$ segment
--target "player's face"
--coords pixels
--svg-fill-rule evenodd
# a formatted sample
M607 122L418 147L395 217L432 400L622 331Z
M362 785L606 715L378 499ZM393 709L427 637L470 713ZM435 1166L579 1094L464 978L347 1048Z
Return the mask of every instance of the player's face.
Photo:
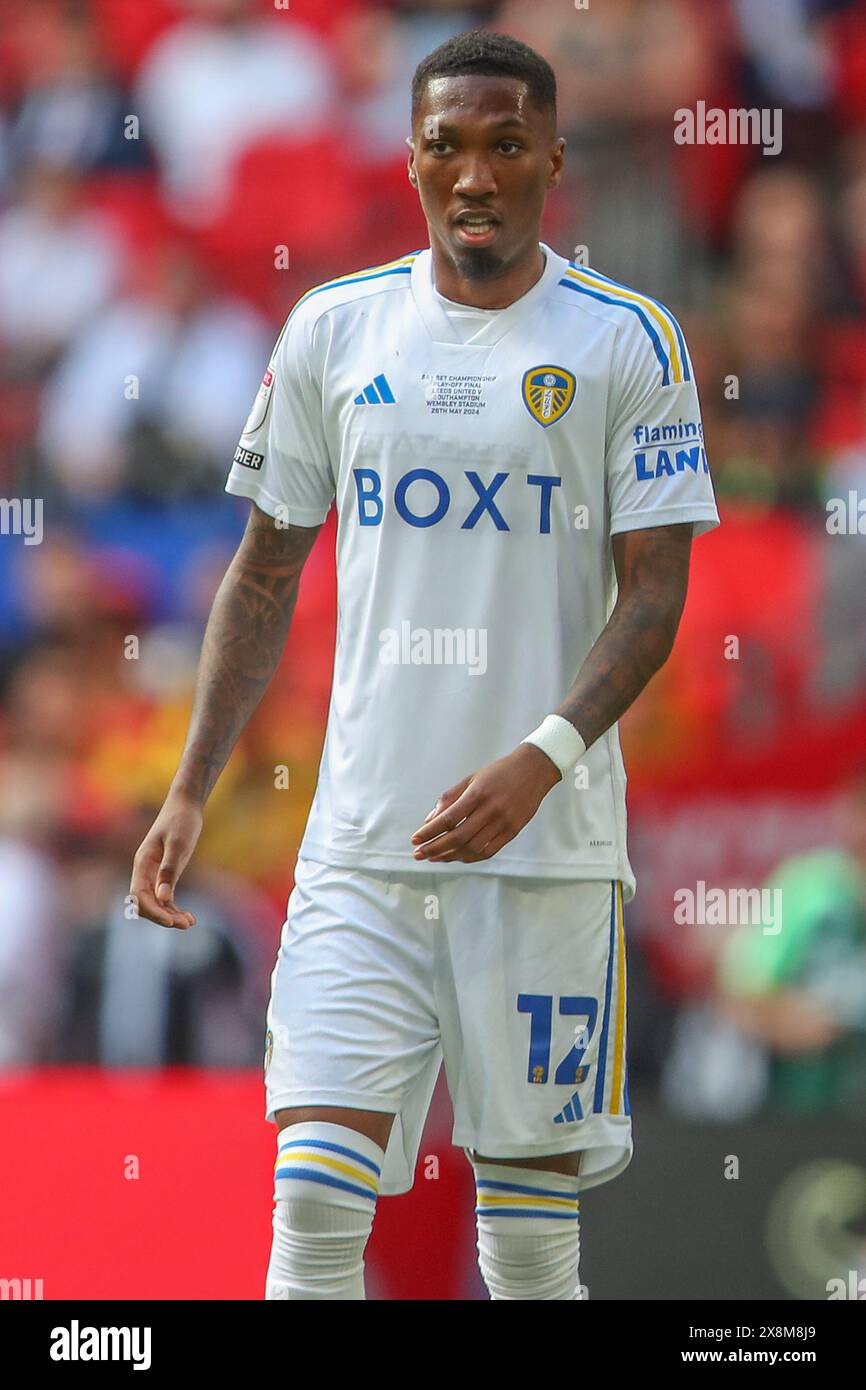
M559 182L565 142L556 136L553 113L536 109L522 80L472 75L431 79L414 122L409 171L417 185L432 244L437 243L463 278L473 280L497 277L537 246L546 193Z

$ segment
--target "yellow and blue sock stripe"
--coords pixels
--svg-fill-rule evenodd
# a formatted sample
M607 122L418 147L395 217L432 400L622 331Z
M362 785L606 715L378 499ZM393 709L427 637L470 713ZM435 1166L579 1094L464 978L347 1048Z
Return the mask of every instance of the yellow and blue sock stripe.
M378 1196L381 1168L372 1160L350 1147L319 1139L289 1139L280 1146L275 1166L275 1179L299 1179L347 1191L375 1202Z
M577 1220L579 1213L579 1201L576 1188L573 1195L539 1185L477 1178L476 1216L484 1214L512 1218L539 1218L557 1220Z
M692 379L688 353L680 326L672 314L656 300L628 288L594 270L578 266L572 262L559 283L575 292L608 304L616 305L629 309L637 315L649 337L662 369L662 385L681 384Z

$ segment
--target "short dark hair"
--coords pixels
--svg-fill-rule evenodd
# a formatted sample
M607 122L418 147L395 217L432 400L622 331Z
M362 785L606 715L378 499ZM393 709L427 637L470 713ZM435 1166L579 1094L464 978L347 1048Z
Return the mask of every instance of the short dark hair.
M476 74L480 75L514 77L525 82L532 102L539 110L551 110L556 117L556 78L550 64L538 53L518 39L501 33L474 28L449 39L423 59L415 70L412 83L412 115L413 121L423 99L428 82L433 78Z

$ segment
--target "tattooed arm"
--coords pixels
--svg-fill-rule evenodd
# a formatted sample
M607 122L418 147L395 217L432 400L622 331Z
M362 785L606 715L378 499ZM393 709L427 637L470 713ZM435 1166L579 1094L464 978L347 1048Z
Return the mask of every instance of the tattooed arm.
M585 660L576 679L561 705L554 712L573 723L588 747L624 714L671 653L686 596L692 534L692 522L618 533L611 539L619 593L611 617Z
M693 526L691 522L614 534L611 542L619 592L613 611L556 713L572 722L588 747L598 739L629 707L670 655L685 600ZM416 858L439 862L471 862L491 858L521 830L535 814L544 797L561 778L558 767L534 744L520 744L516 750L465 778L440 796L433 816L411 837Z
M175 907L174 886L193 853L201 830L204 804L276 669L282 655L295 606L301 572L320 527L277 527L273 520L253 504L243 538L217 592L205 632L187 738L180 762L162 809L135 856L130 892L136 899L139 915L165 926L183 928L194 925L194 915Z

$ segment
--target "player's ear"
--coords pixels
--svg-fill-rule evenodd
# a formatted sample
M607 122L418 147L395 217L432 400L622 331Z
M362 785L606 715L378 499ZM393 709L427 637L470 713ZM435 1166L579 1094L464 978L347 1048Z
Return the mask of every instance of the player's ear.
M414 167L414 158L415 154L414 147L414 141L412 136L406 136L406 143L410 150L409 160L407 166L407 173L410 183L417 188L417 177Z
M564 137L558 137L554 143L551 152L551 169L548 186L550 188L558 186L561 177L566 147L566 141Z

